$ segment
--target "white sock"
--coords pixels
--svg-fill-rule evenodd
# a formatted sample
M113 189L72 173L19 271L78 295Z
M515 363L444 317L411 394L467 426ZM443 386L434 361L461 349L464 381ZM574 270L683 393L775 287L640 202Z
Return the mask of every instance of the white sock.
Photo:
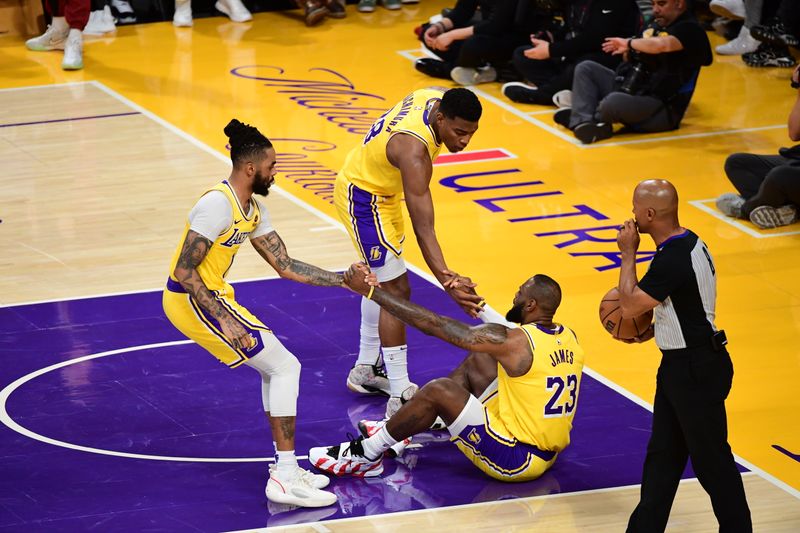
M376 459L382 456L385 451L398 442L389 433L384 425L381 429L372 436L362 441L365 455L368 459Z
M276 451L277 459L277 472L279 477L288 478L292 478L295 476L298 465L294 450L287 451Z
M69 27L64 16L60 17L52 17L51 25L61 33L68 33Z
M399 346L382 348L384 361L388 378L390 383L391 396L400 397L403 391L409 387L411 383L408 377L407 362L407 345L401 345Z
M357 365L375 365L379 359L380 353L380 341L378 327L380 312L380 305L362 296L361 307L360 342L358 358L356 362Z

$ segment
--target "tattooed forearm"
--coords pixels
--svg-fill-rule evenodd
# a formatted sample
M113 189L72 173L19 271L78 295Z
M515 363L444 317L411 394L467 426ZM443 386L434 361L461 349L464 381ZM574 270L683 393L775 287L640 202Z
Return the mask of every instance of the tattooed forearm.
M204 284L196 269L203 260L212 246L212 242L202 235L190 230L185 239L174 273L181 286L207 311L219 320L229 318L229 314L216 300Z
M376 289L372 298L383 308L404 322L417 328L425 333L442 339L452 344L468 349L472 349L487 344L502 344L506 341L508 329L500 324L484 324L472 327L457 320L439 315L425 308L403 299L397 297L383 290Z
M343 279L342 274L330 272L290 257L282 240L275 231L252 240L252 244L263 258L283 277L308 284L320 286L341 286Z

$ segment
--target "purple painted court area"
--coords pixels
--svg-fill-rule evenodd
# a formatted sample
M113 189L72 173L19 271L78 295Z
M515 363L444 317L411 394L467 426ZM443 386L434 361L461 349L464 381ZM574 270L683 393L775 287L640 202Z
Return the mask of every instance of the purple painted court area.
M384 477L372 480L334 479L331 485L340 502L327 508L290 510L267 502L263 492L267 476L267 462L177 462L103 455L43 443L0 425L0 531L219 531L261 527L637 484L650 427L650 413L591 378L584 375L571 444L545 476L533 482L509 485L485 478L447 441L446 434L425 434L416 440L424 446L407 452L400 461L388 460ZM22 384L8 398L6 409L12 421L40 435L81 446L135 454L181 457L227 458L271 456L272 445L261 408L259 376L246 366L230 371L193 343L126 352L83 361L42 374ZM359 299L345 290L308 287L281 279L237 284L237 299L267 323L303 363L296 450L303 456L312 445L339 443L361 418L378 418L385 404L381 399L357 397L345 388L345 379L357 352ZM183 339L162 314L160 292L147 293L0 308L1 388L35 371L60 362L107 351ZM420 384L449 372L463 358L463 351L409 329L410 375ZM450 316L464 316L441 290L412 274L413 299ZM586 345L588 361L601 356Z

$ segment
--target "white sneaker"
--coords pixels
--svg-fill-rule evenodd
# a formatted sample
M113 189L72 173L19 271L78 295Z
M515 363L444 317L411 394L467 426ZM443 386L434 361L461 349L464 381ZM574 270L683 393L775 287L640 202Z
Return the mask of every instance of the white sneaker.
M745 199L739 195L734 193L724 193L717 198L715 203L718 210L727 216L737 218L742 218L742 206L745 202Z
M175 5L175 10L173 18L173 25L177 27L190 27L193 25L191 5L191 0L176 0Z
M572 91L568 89L558 91L558 92L554 94L552 99L554 104L560 109L565 108L572 108Z
M387 420L374 421L368 420L361 420L358 424L359 433L366 438L370 437L376 433L386 424ZM390 458L400 457L411 442L413 437L409 437L396 443L383 453Z
M492 82L497 79L497 73L495 69L490 66L476 68L456 67L451 70L450 75L453 81L461 85L466 86L474 85L482 83Z
M326 475L316 474L305 469L298 467L298 475L304 478L309 485L316 489L323 489L330 484L330 480ZM270 476L277 472L277 466L274 462L269 465L269 472Z
M755 52L761 42L752 37L748 28L742 25L739 35L734 39L724 44L716 46L716 52L721 55L741 55L745 53Z
M298 473L294 478L282 478L276 471L271 473L265 491L266 497L271 501L276 503L294 505L302 507L323 507L336 503L337 498L333 493L317 489L310 485L306 477Z
M403 404L410 400L419 389L417 385L411 382L411 385L402 392L400 397L390 397L387 403L385 414L386 419L390 418L401 408Z
M105 5L103 10L92 11L88 22L83 31L83 34L88 35L102 35L106 33L113 32L116 28L114 23L114 19L109 6Z
M62 61L62 69L67 70L79 70L83 68L83 62L82 47L83 43L81 30L72 28L69 33L65 43L64 52L64 57Z
M709 4L709 9L717 15L731 19L745 19L745 8L743 0L712 0Z
M111 9L116 12L117 17L119 24L132 24L137 22L137 18L135 13L129 2L126 0L111 0Z
M379 476L383 471L382 456L375 459L369 459L364 455L363 442L363 435L356 439L330 447L316 447L309 450L308 459L314 467L328 472L337 476L350 475L356 477L372 477Z
M246 22L252 20L252 16L248 9L244 6L240 0L218 0L215 4L215 8L229 17L231 21L238 22Z
M70 30L62 17L59 22L63 22L63 26L54 19L53 23L47 29L44 34L26 41L26 46L29 50L36 51L64 50L66 40Z
M382 369L376 365L358 364L351 369L348 375L347 382L347 386L351 391L362 394L382 394L389 396L391 391L388 379Z
M792 205L786 205L776 208L764 205L756 208L751 212L749 217L751 222L762 229L770 229L791 224L798 220L798 213L796 207Z

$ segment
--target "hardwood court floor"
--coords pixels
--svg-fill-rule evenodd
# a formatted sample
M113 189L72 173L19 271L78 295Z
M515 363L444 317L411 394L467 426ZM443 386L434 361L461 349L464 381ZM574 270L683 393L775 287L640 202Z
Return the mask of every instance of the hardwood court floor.
M233 24L222 18L197 20L193 29L175 29L168 23L119 28L115 36L86 43L84 71L61 72L59 53L29 53L20 41L0 36L0 158L3 168L0 191L0 303L7 304L159 288L189 205L205 187L228 174L223 127L232 116L257 125L274 141L281 158L281 188L267 200L273 220L293 255L327 268L343 268L355 258L329 202L332 176L373 119L412 89L430 84L409 62L420 53L410 28L445 6L444 2L428 2L393 13L381 9L368 16L348 8L348 18L308 30L286 13L257 14L251 24ZM800 523L797 498L800 487L800 431L795 380L800 366L799 225L763 232L746 223L733 223L714 212L712 198L731 189L721 169L726 155L738 151L769 153L789 143L784 125L795 94L788 88L788 71L747 69L737 58L718 58L704 73L681 130L657 135L622 136L584 148L552 122L550 108L510 105L493 84L476 88L486 111L470 148L490 155L470 163L441 162L433 172L438 232L450 267L474 278L490 304L503 312L520 282L537 270L553 275L564 287L565 299L558 318L577 330L587 351L587 366L645 405L652 398L658 353L654 345L626 346L609 339L595 318L599 297L616 282L614 226L630 215L630 196L636 181L650 177L667 177L679 187L682 223L699 233L709 245L719 270L718 325L727 330L737 374L728 404L731 445L744 464L763 472L782 488L748 475L747 482L755 517L772 517L776 501L787 514L783 525ZM704 496L676 502L675 529L687 515L697 519L700 531L714 523ZM241 253L231 275L235 280L272 274L253 253ZM622 525L636 500L635 489L613 493L627 503L597 506ZM408 235L407 261L425 269L412 235ZM558 502L606 501L607 493L561 497ZM566 507L580 516L582 502ZM644 237L642 251L653 251L652 243Z

